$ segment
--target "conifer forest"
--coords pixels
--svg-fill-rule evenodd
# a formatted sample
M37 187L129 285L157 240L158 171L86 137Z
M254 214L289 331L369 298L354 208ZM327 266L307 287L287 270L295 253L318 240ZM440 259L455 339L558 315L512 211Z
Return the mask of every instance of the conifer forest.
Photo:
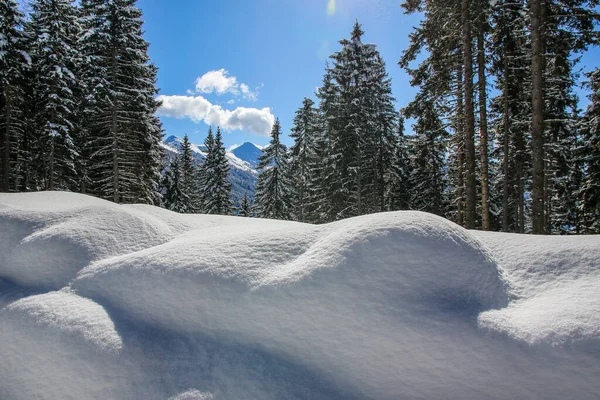
M376 45L364 41L366 27L357 21L325 64L322 81L313 83L319 89L299 101L292 128L286 133L277 119L272 126L270 142L262 151L255 197L245 196L239 205L232 200L230 174L221 128L214 126L206 133L204 162L194 159L187 135L176 157L167 158L161 145L164 130L156 113L159 108L156 67L148 55L149 44L143 37L143 17L134 0L31 0L28 14L21 12L15 0L0 0L0 192L56 190L84 193L119 203L149 203L182 213L202 213L280 219L319 224L371 213L401 210L418 210L440 215L468 229L541 234L600 234L600 59L591 71L581 72L579 58L600 41L598 0L406 0L400 4L406 14L422 14L420 22L412 31L408 48L398 48L397 64L386 65ZM398 107L388 74L389 68L399 68L409 75L416 94L411 101ZM288 134L294 143L287 147L282 139Z

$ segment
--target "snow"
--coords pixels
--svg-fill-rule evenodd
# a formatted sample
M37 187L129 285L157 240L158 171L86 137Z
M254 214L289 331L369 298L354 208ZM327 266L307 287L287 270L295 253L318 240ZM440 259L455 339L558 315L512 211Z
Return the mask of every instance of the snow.
M485 312L480 315L480 325L506 334L514 338L530 344L571 345L600 345L600 254L599 237L593 236L542 237L480 232L475 234L487 242L494 251L498 261L505 271L506 278L514 289L515 300L507 308Z
M382 213L319 226L281 221L205 215L181 215L151 206L135 205L121 206L87 196L67 193L0 194L0 359L0 399L129 398L160 399L498 399L593 399L600 393L600 293L600 237L539 237L467 231L439 217L419 212Z

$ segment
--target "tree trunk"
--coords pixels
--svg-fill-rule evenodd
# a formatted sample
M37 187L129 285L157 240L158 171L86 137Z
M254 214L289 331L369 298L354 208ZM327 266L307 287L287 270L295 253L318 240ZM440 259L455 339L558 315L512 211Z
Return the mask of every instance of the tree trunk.
M4 108L4 113L5 125L2 134L3 153L2 156L2 175L0 191L5 192L9 192L10 188L10 177L11 173L10 158L10 117L11 119L10 110L10 98L8 93L8 88L4 87L2 91L0 91L0 109Z
M478 76L479 96L480 134L481 180L482 222L482 230L486 231L490 231L489 196L489 178L488 155L488 137L487 114L487 103L485 67L485 45L484 38L485 20L480 0L477 1L479 11L478 20L477 49Z
M504 132L503 149L503 172L504 176L503 185L503 217L502 228L504 232L509 232L509 185L510 181L509 172L510 146L509 147L510 139L509 103L508 94L508 84L509 80L508 59L505 54L503 62L504 69L503 106L503 128Z
M459 225L464 226L464 144L464 115L463 92L463 70L462 65L459 65L457 69L457 127L456 138L457 166L457 213L458 211L457 222Z
M465 141L466 159L465 172L466 194L466 229L475 229L476 213L476 194L475 161L474 125L473 82L472 49L471 23L470 12L470 0L462 0L462 8L461 13L463 30L462 37L464 75L465 126Z
M531 0L530 4L531 24L532 59L532 123L531 127L532 149L532 233L537 234L542 234L546 233L545 220L545 200L544 185L545 171L544 126L544 87L543 78L544 64L542 31L543 27L542 14L543 7L542 0Z
M118 138L117 107L117 99L113 98L113 105L111 111L111 125L112 147L112 163L113 169L112 173L113 195L113 202L118 203L120 199L119 158ZM116 49L113 49L112 62L112 74L113 82L117 82L117 60Z

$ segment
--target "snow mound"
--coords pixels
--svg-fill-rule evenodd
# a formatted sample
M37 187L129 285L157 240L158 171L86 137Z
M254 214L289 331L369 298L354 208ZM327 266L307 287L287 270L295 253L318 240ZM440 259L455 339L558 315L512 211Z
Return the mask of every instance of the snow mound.
M475 319L480 310L505 306L509 300L495 264L481 244L464 230L437 217L421 213L392 213L364 217L320 227L307 225L254 220L241 224L234 230L216 228L184 233L168 243L134 253L99 261L82 271L72 286L77 293L113 307L144 323L189 334L198 333L258 347L294 360L327 377L331 384L342 387L353 381L354 392L368 386L384 397L398 394L397 387L405 371L393 367L399 358L423 359L422 350L406 353L401 343L419 341L414 326L432 324L434 332L448 328L435 326L437 317L455 314Z
M496 257L513 289L515 298L507 308L487 311L480 315L479 322L482 327L506 334L510 337L534 345L594 345L600 347L600 265L600 241L598 236L570 237L526 237L520 235L481 233L476 234L492 248Z
M103 308L89 299L83 298L67 292L52 292L44 294L30 296L11 303L6 307L0 310L0 320L5 320L13 318L18 318L24 322L46 329L59 332L63 335L72 336L91 345L96 346L103 350L118 352L122 347L122 341L115 329L113 322Z
M282 221L203 215L180 215L150 206L136 205L120 206L80 194L53 193L0 194L0 398L4 400L81 398L90 399L385 399L535 399L594 399L600 391L599 303L600 237L548 238L467 231L443 219L419 212L402 212L371 215L319 226Z
M79 196L69 193L51 192L51 194L37 193L0 195L0 252L0 279L8 280L23 286L60 289L76 276L79 271L93 261L120 254L124 254L163 243L174 237L179 232L173 219L167 220L133 207L121 206L88 196ZM186 226L189 230L193 226Z

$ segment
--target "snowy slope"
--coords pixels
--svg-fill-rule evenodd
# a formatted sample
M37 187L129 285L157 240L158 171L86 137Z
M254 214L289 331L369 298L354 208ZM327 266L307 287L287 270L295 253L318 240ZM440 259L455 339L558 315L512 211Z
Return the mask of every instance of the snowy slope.
M228 159L230 167L230 180L232 184L232 195L235 204L240 204L241 200L246 192L251 199L254 197L255 189L258 173L254 165L237 157L235 153L231 151L227 151L226 155ZM167 158L171 158L175 156L181 147L182 139L175 136L170 136L160 144ZM203 162L206 155L203 145L199 145L191 144L193 154L199 163Z
M417 212L384 213L318 226L281 221L198 215L180 215L150 206L121 206L82 195L52 192L0 195L0 399L131 399L537 399L594 399L600 392L600 290L600 237L548 238L467 231L439 217Z

